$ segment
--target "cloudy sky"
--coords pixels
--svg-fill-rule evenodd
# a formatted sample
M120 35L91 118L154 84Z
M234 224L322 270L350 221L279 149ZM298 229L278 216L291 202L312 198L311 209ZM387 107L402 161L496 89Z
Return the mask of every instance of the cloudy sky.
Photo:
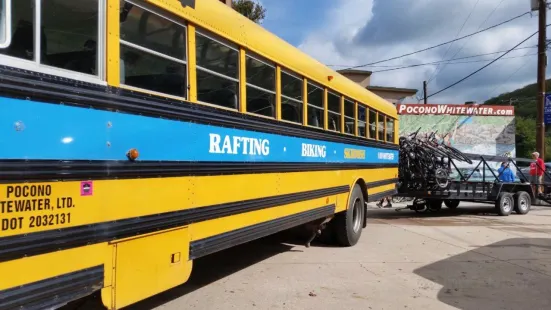
M405 54L451 40L504 21L529 11L529 0L314 0L260 0L268 11L263 26L320 61L337 69L366 64ZM420 89L418 94L421 99L423 80L428 80L429 95L455 82L488 63L502 53L475 57L471 56L508 50L537 31L538 16L529 14L501 26L457 42L411 56L360 68L373 71L372 85ZM460 84L430 98L428 103L461 103L468 101L482 102L492 97L536 81L537 49L537 34L531 39L487 68ZM396 67L470 57L445 63L383 72L375 72ZM407 102L417 102L417 98L410 98Z

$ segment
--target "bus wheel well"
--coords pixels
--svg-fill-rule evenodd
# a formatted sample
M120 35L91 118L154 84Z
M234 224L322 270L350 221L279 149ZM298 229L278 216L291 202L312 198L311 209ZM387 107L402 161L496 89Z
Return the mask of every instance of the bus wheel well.
M367 210L368 194L368 190L365 181L361 178L357 180L358 181L354 184L358 184L361 188L364 200L366 205L364 207L364 217L362 225L364 229L367 225Z

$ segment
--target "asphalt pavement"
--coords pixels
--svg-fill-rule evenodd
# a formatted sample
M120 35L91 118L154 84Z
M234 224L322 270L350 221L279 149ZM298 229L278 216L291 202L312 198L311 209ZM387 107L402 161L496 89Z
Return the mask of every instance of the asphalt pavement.
M127 309L338 309L468 309L551 309L551 207L534 207L529 214L501 217L494 214L492 205L462 204L457 210L444 209L436 214L420 215L410 211L397 212L392 209L379 209L372 206L369 210L369 223L357 245L349 248L336 247L318 242L307 248L303 245L304 240L288 233L280 234L208 256L196 261L191 278L186 284L141 302Z

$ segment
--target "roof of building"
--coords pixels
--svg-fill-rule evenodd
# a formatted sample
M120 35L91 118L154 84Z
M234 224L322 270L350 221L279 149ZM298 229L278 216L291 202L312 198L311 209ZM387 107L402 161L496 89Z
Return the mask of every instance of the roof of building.
M365 70L349 69L340 69L342 70L337 70L338 73L345 74L356 74L370 76L372 75L372 71Z
M409 94L413 95L417 93L418 91L417 89L403 88L392 87L380 86L367 86L366 88L371 91L381 91L396 92Z

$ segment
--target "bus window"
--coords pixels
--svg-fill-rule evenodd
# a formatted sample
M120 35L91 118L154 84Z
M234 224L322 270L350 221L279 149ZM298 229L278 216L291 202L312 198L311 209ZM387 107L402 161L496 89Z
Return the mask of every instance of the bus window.
M378 134L378 140L383 141L385 140L385 120L386 116L383 114L379 113L378 116L377 122Z
M394 143L394 121L392 118L388 117L386 119L386 141L389 142Z
M355 123L354 114L354 102L351 101L345 98L344 103L344 118L345 122L344 127L344 132L348 134L354 134ZM365 126L364 129L365 131Z
M341 122L340 96L337 95L330 92L328 92L328 130L340 132L341 130L340 126Z
M7 25L8 20L2 20L3 27L3 32L2 36L7 36L6 31L10 30L11 41L5 49L0 49L0 53L14 57L29 60L35 60L35 49L34 45L35 41L34 36L34 0L17 0L11 3L11 25ZM9 8L4 2L3 7L2 18L4 18L4 12Z
M98 65L99 55L97 46L99 37L99 0L86 0L72 1L66 0L64 1L42 1L41 6L41 50L39 56L42 64L64 69L92 75L98 75Z
M303 100L302 96L303 88L303 80L291 74L281 71L281 115L283 120L285 120L297 123L302 124L303 116Z
M247 112L275 118L275 79L276 71L274 66L247 55L246 70L247 92Z
M11 0L0 0L0 48L5 48L9 46L11 41L11 17L12 13L11 8Z
M197 92L198 100L202 102L209 103L224 107L235 109L239 109L239 54L238 49L227 44L222 43L222 40L217 40L196 31Z
M377 128L376 126L377 116L377 112L373 110L369 110L369 138L374 139L376 139Z
M358 118L358 136L364 137L365 139L366 135L366 121L365 123L366 117L366 108L358 103L357 107L358 109L358 114L357 112Z
M186 35L186 27L133 4L126 3L127 14L125 19L121 22L120 31L121 56L124 64L121 73L121 81L124 85L131 86L166 94L182 97L186 97L187 93Z
M308 112L307 110L308 118L308 125L311 126L322 128L324 127L324 91L320 88L308 83L307 89L308 93L307 95L308 105Z

